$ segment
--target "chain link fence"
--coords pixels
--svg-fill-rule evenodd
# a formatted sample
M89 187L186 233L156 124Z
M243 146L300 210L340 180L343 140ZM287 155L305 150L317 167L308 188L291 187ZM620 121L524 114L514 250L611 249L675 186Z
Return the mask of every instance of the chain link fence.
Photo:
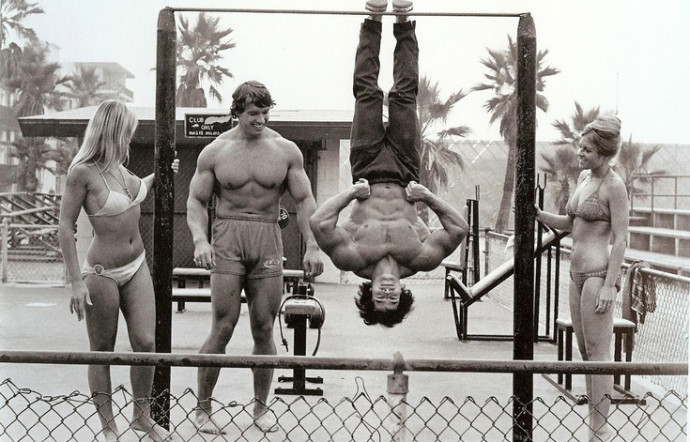
M644 323L638 323L634 341L634 361L639 362L671 361L688 362L688 342L689 326L688 319L690 291L690 282L685 278L663 272L641 269L654 283L656 295L656 311L647 314ZM506 251L507 236L488 231L486 235L486 249L487 271L493 270L508 259L512 259L512 250ZM559 318L569 318L568 291L569 282L570 256L569 249L561 248L558 281L560 295L558 299L557 310ZM493 290L487 296L509 309L513 309L513 275ZM645 376L655 384L678 391L688 391L687 377L675 376L651 376ZM549 283L553 293L556 280L549 281L549 276L545 270L549 256L547 251L543 255L540 284L542 297L546 296L545 291ZM548 329L544 318L547 318L546 303L542 301L540 305L540 326L542 334ZM622 317L622 296L618 295L613 317ZM550 256L552 272L555 270L555 253ZM624 265L621 275L622 281L626 276L628 266ZM551 332L553 324L549 324Z
M0 227L2 229L0 246L2 251L0 261L2 282L36 282L64 284L66 280L64 263L58 241L58 225L10 224L7 219Z
M270 412L280 428L278 432L264 434L252 424L254 401L244 404L233 402L226 404L213 400L213 419L222 427L223 435L201 435L195 426L197 396L188 389L177 395L171 395L169 412L170 430L180 440L233 441L513 441L513 408L517 399L513 396L477 400L470 396L459 398L444 397L439 400L422 397L418 400L392 400L383 396L371 397L365 392L337 400L299 396L290 398L274 397L269 404ZM0 427L3 441L98 441L101 426L90 396L77 391L65 395L47 396L27 388L21 388L8 379L0 384ZM612 441L685 441L687 437L687 396L670 390L662 395L648 393L641 404L613 406L608 421L616 431ZM548 401L538 397L524 409L530 410L533 423L533 441L586 440L588 432L587 407L579 406L560 396ZM147 436L130 429L128 419L135 404L132 393L120 386L112 395L115 418L124 440L148 440Z

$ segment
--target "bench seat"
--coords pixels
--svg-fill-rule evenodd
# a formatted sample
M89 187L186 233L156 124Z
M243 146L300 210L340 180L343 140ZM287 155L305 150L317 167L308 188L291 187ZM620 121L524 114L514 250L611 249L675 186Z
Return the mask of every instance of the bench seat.
M175 267L172 272L173 280L177 280L177 287L173 287L172 292L172 302L177 302L177 313L185 312L185 302L211 302L210 275L210 270L201 268ZM298 284L300 279L304 277L304 271L297 269L283 269L283 281L285 291L289 292L294 285ZM198 287L194 288L187 287L187 280L198 281ZM242 294L242 303L247 303L244 291Z

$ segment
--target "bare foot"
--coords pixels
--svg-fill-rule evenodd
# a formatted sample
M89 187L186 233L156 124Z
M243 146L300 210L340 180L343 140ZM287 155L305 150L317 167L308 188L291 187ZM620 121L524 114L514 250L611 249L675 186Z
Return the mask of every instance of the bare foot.
M130 426L135 431L141 433L155 442L168 442L174 440L171 433L161 426L157 424L150 418L141 417Z
M104 428L101 433L105 438L106 442L118 442L119 440L119 436L117 432L109 428Z
M201 409L197 409L194 421L194 424L198 431L204 433L217 435L222 434L226 434L220 425L212 418L210 413L205 410Z
M598 431L591 435L590 442L609 442L614 440L617 435L617 433L610 425L606 425Z
M254 423L262 432L267 433L277 432L279 430L279 426L275 417L269 410L265 410L259 417L254 417Z

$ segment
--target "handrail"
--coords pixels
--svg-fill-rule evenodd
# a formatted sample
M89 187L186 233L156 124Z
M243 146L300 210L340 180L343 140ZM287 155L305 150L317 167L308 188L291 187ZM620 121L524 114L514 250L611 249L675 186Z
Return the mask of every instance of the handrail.
M58 209L57 206L47 206L38 208L28 209L12 212L0 213L0 218L7 217L13 217L42 212L54 211Z
M655 205L654 203L655 197L673 197L673 208L678 209L678 198L686 198L690 197L690 194L678 194L678 179L690 179L690 175L673 175L651 174L648 175L644 174L635 174L632 176L633 182L638 179L650 179L651 188L649 193L643 192L635 192L631 190L631 194L629 195L630 201L630 210L634 211L634 201L636 197L647 197L651 196L651 211L653 215ZM663 180L670 180L671 178L674 182L674 192L671 194L656 194L654 191L656 181Z
M135 365L229 367L238 368L291 368L374 371L392 371L399 367L395 359L321 357L305 356L284 356L258 355L244 356L205 354L183 354L132 352L73 352L18 350L0 350L0 363L49 363L87 365ZM472 360L450 359L405 359L404 370L409 371L441 372L528 373L616 374L623 371L636 375L687 375L689 368L687 363L675 362L646 363L638 362L591 362L516 360Z

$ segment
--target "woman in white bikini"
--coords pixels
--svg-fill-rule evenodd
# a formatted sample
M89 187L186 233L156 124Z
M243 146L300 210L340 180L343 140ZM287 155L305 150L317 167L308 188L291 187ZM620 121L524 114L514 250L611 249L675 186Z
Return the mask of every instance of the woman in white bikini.
M581 137L578 157L580 166L584 169L579 176L577 187L566 208L567 215L558 215L542 211L536 206L536 219L550 227L571 232L572 244L570 271L571 278L569 303L573 326L582 359L586 361L611 361L611 346L613 331L613 308L617 293L616 284L625 253L629 215L627 192L623 181L609 166L610 161L618 152L620 145L620 119L613 115L603 115L587 126ZM613 394L613 377L609 375L586 375L586 382L589 410L590 441L608 441L616 434L606 421L609 414L610 400L604 396Z
M140 179L124 167L129 157L129 145L138 122L133 113L121 102L109 100L102 103L88 124L83 143L69 168L60 212L59 237L66 269L72 286L70 309L80 321L85 317L91 351L114 351L120 308L126 321L131 346L134 352L155 352L155 301L152 280L145 258L144 246L139 230L140 204L153 184L153 175ZM162 441L171 437L167 431L151 419L149 402L154 374L154 366L132 366L130 373L134 399L131 429L148 435L154 441ZM90 365L88 369L88 381L102 426L102 433L107 441L117 441L119 436L112 408L110 369L109 365ZM79 213L83 207L95 232L82 268L78 264L74 229ZM179 163L175 159L172 168L177 171Z

